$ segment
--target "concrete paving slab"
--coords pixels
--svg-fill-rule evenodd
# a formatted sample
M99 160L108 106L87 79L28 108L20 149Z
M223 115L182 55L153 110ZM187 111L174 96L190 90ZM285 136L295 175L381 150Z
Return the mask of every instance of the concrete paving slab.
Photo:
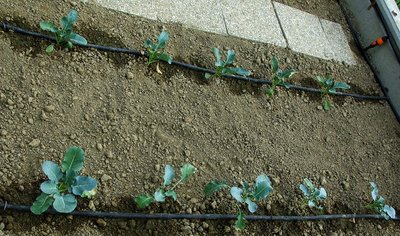
M324 59L330 59L332 53L330 49L323 29L319 19L317 16L307 13L280 3L274 2L274 5L279 19L288 43L289 48L295 51Z
M266 43L270 43L282 47L287 47L286 41L284 37L274 10L271 0L221 0L223 13L229 36L230 35Z
M166 22L170 22L181 23L187 26L209 32L217 33L226 35L227 33L222 13L221 4L219 0L173 0L175 1L167 0L154 0L157 11L157 16L160 21Z
M343 61L348 64L352 65L356 64L356 60L350 47L346 36L340 24L333 22L327 20L321 19L321 24L324 31L332 53L329 57L337 61Z
M155 7L154 0L90 0L87 2L98 4L102 6L107 8L112 9L119 11L144 17L149 19L156 20L157 20L157 13Z

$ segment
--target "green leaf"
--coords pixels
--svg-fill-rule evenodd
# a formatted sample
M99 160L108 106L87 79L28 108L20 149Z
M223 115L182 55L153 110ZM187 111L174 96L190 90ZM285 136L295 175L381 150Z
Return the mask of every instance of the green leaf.
M272 97L274 94L274 89L273 88L270 88L266 89L266 93L265 91L266 95L268 95L270 97Z
M72 49L73 47L73 43L70 41L68 41L66 45L66 46L68 49Z
M47 194L54 194L59 192L58 187L56 182L51 180L46 180L48 181L43 182L40 186L41 191Z
M164 190L162 189L157 190L154 194L154 199L158 202L163 202L165 201L165 197Z
M50 31L50 32L54 33L58 32L58 28L55 26L53 22L47 21L41 21L40 24L39 23L41 29L46 31Z
M236 74L243 76L250 76L252 73L249 71L245 69L241 68L230 68L230 70L234 72Z
M88 191L90 191L96 188L97 187L97 183L96 179L86 176L76 176L75 179L74 183L72 186L71 185L73 194L80 196L82 196L83 192Z
M272 69L272 73L276 73L278 71L279 65L278 61L276 57L272 57L271 63Z
M171 197L176 201L177 200L177 196L176 192L172 190L169 190L165 192L165 196Z
M172 57L165 53L159 53L158 55L158 59L164 61L168 62L170 65L172 62Z
M336 89L341 89L346 90L351 88L347 83L343 82L335 82L333 88Z
M154 198L150 195L146 194L142 194L138 196L134 198L134 200L138 207L140 208L144 208L150 205L154 200Z
M207 80L211 78L213 75L209 73L205 73L205 77Z
M75 10L71 10L68 14L67 16L62 18L60 22L65 31L66 30L71 29L73 24L77 21L78 17L78 12Z
M151 39L148 39L144 41L144 47L147 48L151 49L151 51L152 51L156 50L156 46L154 44Z
M226 187L230 187L223 181L219 182L215 180L213 180L207 184L204 189L204 193L206 197L209 197L213 195L213 194Z
M257 204L250 200L252 199L248 198L247 198L245 202L248 206L248 210L252 213L255 213L257 209Z
M39 215L46 211L51 205L52 204L54 200L50 195L45 193L40 193L42 194L38 196L35 201L32 205L30 209L33 214Z
M323 85L325 85L325 78L321 76L316 76L316 80L318 81Z
M164 48L169 39L169 36L167 32L163 31L162 31L158 37L157 41L158 39L157 49L159 49Z
M230 193L232 197L236 200L241 203L243 202L243 199L241 195L243 192L244 191L240 188L236 187L232 187L230 190Z
M218 66L223 66L224 64L222 60L222 57L220 53L219 49L214 47L213 50L214 55L216 59L216 61L215 66L220 67Z
M330 88L333 84L333 82L334 82L332 77L330 76L328 76L325 82L327 86L328 85Z
M73 170L71 171L79 171L82 169L85 157L84 155L85 155L84 151L81 148L77 147L69 147L64 155L64 159L62 162L62 171L65 172Z
M69 213L73 211L76 207L77 205L77 201L74 195L70 194L61 195L59 194L54 194L54 198L53 207L56 211L63 213Z
M240 211L237 216L237 219L235 223L235 228L238 230L244 230L246 226L246 221L245 216L242 211Z
M235 58L235 52L233 50L229 49L227 53L227 58L225 64L225 66L231 65L234 62Z
M59 166L55 163L51 161L45 161L42 165L42 169L45 174L49 177L48 178L56 183L63 177L63 175L60 170Z
M164 178L163 176L164 181L163 185L166 186L170 185L172 182L172 181L175 177L175 172L172 166L170 165L166 165L165 168L164 173L165 171L164 176Z
M182 166L181 171L181 181L184 182L185 182L195 173L196 169L193 165L189 164L184 164L186 165Z
M45 48L46 53L50 54L51 53L54 51L54 44L49 45L46 49Z
M288 79L295 74L295 71L293 69L289 69L287 70L282 72L281 77Z
M331 104L329 98L325 98L324 101L323 106L324 104L324 109L327 111L329 111L331 107Z
M257 200L255 201L259 201L265 198L271 193L273 189L271 185L270 179L265 175L259 175L256 180L254 194L254 198Z
M68 170L65 175L63 179L63 181L67 186L71 186L74 182L75 181L75 177L78 176L78 172L77 171L69 170Z
M87 40L83 37L80 35L75 33L71 33L70 36L70 40L75 44L83 45L87 45Z

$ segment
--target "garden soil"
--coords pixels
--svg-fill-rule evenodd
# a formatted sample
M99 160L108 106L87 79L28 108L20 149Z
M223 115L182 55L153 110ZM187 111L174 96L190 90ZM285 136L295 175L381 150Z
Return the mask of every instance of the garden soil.
M156 71L156 64L147 67L145 59L87 49L75 48L71 51L59 50L49 56L43 51L49 43L10 32L0 32L0 199L9 203L30 205L40 193L39 186L45 177L41 170L42 161L50 160L60 163L67 146L80 146L87 152L83 173L99 180L98 192L93 200L79 199L78 210L118 211L152 213L213 213L234 214L237 208L226 190L210 198L203 197L203 186L212 179L225 180L232 185L238 185L243 181L253 182L258 175L263 173L270 176L274 190L270 197L260 204L257 214L274 215L306 215L317 214L303 207L302 194L298 187L304 178L309 178L318 186L324 185L328 193L327 213L368 213L364 206L371 200L369 181L375 181L388 204L399 207L400 145L400 127L387 103L356 100L352 98L333 98L333 108L328 113L322 109L320 95L282 90L273 99L263 95L266 87L227 79L216 79L206 82L203 74L160 63L161 74ZM72 8L77 9L80 15L76 30L92 43L141 49L144 39L155 38L162 29L168 31L171 35L167 50L175 59L211 68L214 63L212 47L235 50L237 54L236 65L250 69L257 78L270 78L271 70L269 63L272 56L277 56L283 68L293 67L298 72L293 78L293 83L316 87L314 76L332 74L336 80L348 82L352 87L351 92L374 95L382 95L372 72L351 40L352 47L358 62L355 66L322 60L270 45L188 29L176 24L164 24L78 2L45 0L36 1L20 0L3 0L0 10L0 20L38 31L38 23L43 20L57 20ZM368 220L343 220L308 222L249 222L247 230L237 233L233 227L234 221L142 220L115 220L58 216L36 216L8 211L0 213L0 234L11 235L274 235L400 235L399 223ZM144 192L151 193L161 184L164 166L171 163L177 171L184 163L192 163L198 170L192 179L178 188L178 202L168 201L140 211L134 204L133 197ZM348 29L336 1L311 1L283 1L292 6L343 24L347 34Z

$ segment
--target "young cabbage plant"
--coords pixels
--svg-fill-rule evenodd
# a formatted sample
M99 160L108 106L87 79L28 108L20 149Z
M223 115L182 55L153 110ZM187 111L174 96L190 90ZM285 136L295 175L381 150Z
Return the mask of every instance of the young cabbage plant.
M40 22L40 28L43 30L48 31L54 34L56 42L56 44L66 48L71 49L74 43L76 44L87 45L87 40L83 37L73 31L73 24L78 20L78 14L76 10L71 10L67 16L63 17L60 21L62 28L58 28L53 22L49 21L44 21ZM52 44L47 47L45 51L48 53L53 53L55 45Z
M331 107L331 103L330 101L329 94L335 93L337 89L341 89L345 90L350 89L350 87L347 83L343 82L335 82L331 75L326 77L326 78L321 76L317 76L316 79L320 84L322 88L322 92L321 95L323 102L323 106L326 111L329 111Z
M306 204L311 208L315 208L323 212L324 208L321 203L327 198L327 194L325 189L322 187L319 189L314 186L310 180L306 178L303 183L305 184L300 184L300 189L303 193L306 201Z
M271 61L272 71L273 75L272 82L271 86L266 90L266 94L270 97L271 97L275 94L276 90L276 86L282 86L286 88L286 89L290 89L288 81L294 73L296 72L292 69L283 70L279 68L279 63L276 57L273 57Z
M271 181L267 175L261 175L256 178L255 183L251 186L246 182L242 183L242 188L236 187L232 187L228 185L223 181L219 182L220 181L213 180L206 185L204 191L205 196L208 197L212 196L215 193L225 188L230 188L230 193L232 197L236 200L238 204L237 206L238 210L237 215L237 219L235 223L235 228L238 230L243 230L246 226L246 222L245 215L242 209L242 205L247 205L248 211L252 213L255 213L258 207L257 203L267 198L273 189L271 185Z
M160 60L168 62L170 65L172 62L172 57L164 52L164 49L169 39L169 36L167 32L163 31L164 32L161 32L157 39L157 44L154 44L151 39L147 39L144 43L144 47L147 49L149 57L148 60L147 65L149 65L155 62Z
M384 203L384 199L383 197L379 195L378 187L377 187L376 183L372 182L370 182L371 190L372 202L365 207L376 212L380 214L387 220L396 218L396 213L394 208Z
M42 169L49 179L41 184L40 188L42 192L36 199L30 208L33 213L38 215L44 212L52 205L55 210L61 213L68 213L73 212L77 205L77 201L74 195L84 197L90 198L94 196L96 192L97 182L95 179L87 176L82 176L78 175L80 170L83 168L85 157L84 151L78 147L69 147L64 155L64 160L62 161L61 168L55 163L51 161L45 161L42 166Z
M163 185L157 189L157 190L153 195L147 194L141 194L137 196L134 200L136 204L139 208L143 208L148 207L151 203L156 202L165 202L166 197L170 197L176 201L177 199L177 194L174 190L178 185L182 183L187 182L192 175L196 172L196 168L190 164L185 164L180 168L181 174L180 179L172 187L172 183L175 177L175 171L171 165L165 165L165 171L163 179Z
M251 72L242 68L236 67L232 67L232 65L235 59L235 53L232 49L228 50L226 57L226 61L223 60L219 50L218 48L213 48L213 52L216 59L215 66L216 66L215 70L215 74L206 73L205 76L206 79L210 79L215 77L219 78L224 75L236 75L247 76L251 75Z

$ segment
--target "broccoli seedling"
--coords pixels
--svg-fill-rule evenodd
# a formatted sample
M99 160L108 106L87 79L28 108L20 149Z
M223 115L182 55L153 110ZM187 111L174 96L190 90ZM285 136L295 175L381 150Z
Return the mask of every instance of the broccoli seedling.
M384 203L384 199L383 197L379 195L378 187L377 187L376 183L372 182L370 182L371 190L372 202L365 207L378 213L384 217L387 220L396 218L396 213L394 208Z
M172 182L175 177L175 171L171 165L165 165L165 169L163 185L157 189L157 190L153 195L147 194L141 194L137 196L134 200L136 204L139 208L143 208L148 207L151 203L155 202L165 202L165 197L170 197L176 201L177 199L177 194L174 190L178 185L185 182L196 172L196 168L190 164L185 164L180 168L181 173L181 177L179 181L174 184L173 186L168 188L172 183Z
M167 32L163 31L164 32L161 32L157 39L157 43L156 45L151 41L153 40L149 39L145 40L144 45L144 46L147 50L149 54L147 65L149 65L155 62L160 60L168 62L170 65L172 62L172 57L164 52L164 49L169 39L169 36Z
M97 182L95 179L87 176L82 176L78 175L83 166L85 158L85 153L80 147L69 147L66 151L60 168L57 164L51 161L45 161L42 165L42 169L49 179L41 184L40 188L42 192L36 199L30 208L33 213L38 215L44 212L52 205L55 210L62 213L70 213L77 207L77 201L74 195L84 197L90 198L94 196L96 192Z
M350 89L350 87L347 83L343 82L335 82L331 75L326 77L326 78L321 76L317 76L316 79L320 84L322 88L322 92L321 95L323 102L323 106L326 111L329 111L331 107L331 103L330 101L329 94L335 93L337 89L341 89L345 90Z
M215 74L206 73L205 76L206 79L210 79L215 77L219 78L224 75L236 75L247 76L251 75L251 72L242 68L237 67L233 67L231 66L233 63L235 59L235 53L232 49L228 50L226 57L226 61L223 60L219 50L218 48L213 48L213 52L216 59L215 66L216 66L215 73Z
M78 20L78 14L76 10L71 10L67 16L63 17L60 21L62 28L56 27L54 23L49 21L44 21L40 22L40 28L43 30L48 31L54 34L56 40L56 44L69 49L73 48L73 43L84 45L87 45L87 40L83 37L73 32L73 24ZM44 50L48 53L52 53L54 50L55 44L51 44Z
M289 69L285 70L279 69L279 63L276 57L273 57L271 61L272 70L273 76L272 81L272 85L266 90L266 94L270 97L274 95L276 91L276 86L282 86L288 89L290 88L288 83L287 82L290 78L295 72L293 69Z
M314 208L319 209L317 210L323 211L324 207L321 205L323 201L327 198L327 194L325 189L322 187L319 189L314 186L310 180L306 178L303 183L305 184L300 184L300 189L303 193L306 201L306 205L308 205L311 209Z
M258 207L257 204L260 201L266 199L273 189L271 185L271 181L267 175L261 175L256 178L256 180L253 186L250 186L247 182L243 182L242 188L236 187L231 187L223 181L220 182L213 180L205 186L204 193L206 197L209 197L220 190L226 188L230 188L230 193L232 197L236 200L238 204L237 206L238 210L237 215L237 219L235 223L235 228L238 230L243 230L246 226L246 222L245 215L242 210L242 205L246 205L250 213L255 213Z

